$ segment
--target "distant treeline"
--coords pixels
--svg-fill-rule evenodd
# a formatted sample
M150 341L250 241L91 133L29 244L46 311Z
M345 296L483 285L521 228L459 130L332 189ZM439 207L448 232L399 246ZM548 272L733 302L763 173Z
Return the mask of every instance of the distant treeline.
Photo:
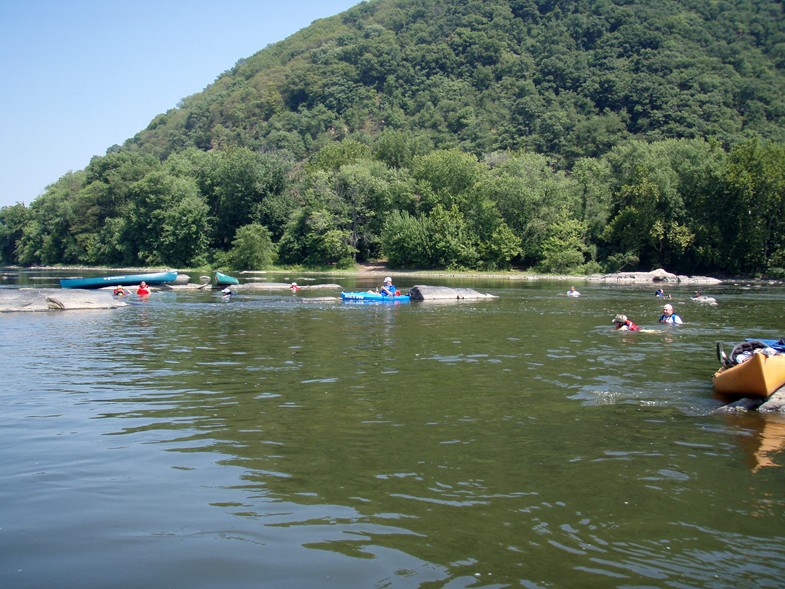
M403 132L385 131L370 146L350 139L327 144L305 163L241 147L207 152L192 148L173 154L163 162L150 155L124 151L94 158L85 170L65 175L28 207L21 204L0 209L0 255L4 264L65 264L197 267L213 264L235 268L263 268L275 263L348 266L357 261L386 258L393 267L495 269L515 266L560 273L611 271L626 267L665 267L672 271L785 276L785 145L753 139L726 151L716 142L693 139L625 142L600 158L579 158L569 173L558 170L546 156L523 152L494 152L481 159L457 149L422 152L416 140Z
M425 0L369 0L337 16L324 19L238 63L200 93L154 119L146 129L81 170L62 177L28 207L20 205L0 209L0 254L4 263L263 267L272 264L337 265L384 257L397 267L490 269L516 266L560 273L660 266L683 272L784 275L785 16L781 1L765 0Z

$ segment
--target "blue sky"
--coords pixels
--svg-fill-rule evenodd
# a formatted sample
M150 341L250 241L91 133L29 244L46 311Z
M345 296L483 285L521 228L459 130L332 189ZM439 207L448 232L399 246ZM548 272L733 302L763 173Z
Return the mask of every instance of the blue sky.
M0 97L0 207L23 201L27 205L67 171L83 169L94 155L104 155L108 147L123 142L145 128L155 116L177 106L179 100L199 92L239 61L309 25L314 20L343 12L362 0L66 0L0 0L0 77L3 87Z

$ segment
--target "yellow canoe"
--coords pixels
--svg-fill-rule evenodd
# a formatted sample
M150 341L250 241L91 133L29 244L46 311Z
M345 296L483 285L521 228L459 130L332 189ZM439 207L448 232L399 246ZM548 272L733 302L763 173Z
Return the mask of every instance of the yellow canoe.
M722 394L767 397L785 384L785 354L769 357L763 354L755 353L749 359L742 363L728 368L724 367L717 371L712 378L714 388L716 392Z

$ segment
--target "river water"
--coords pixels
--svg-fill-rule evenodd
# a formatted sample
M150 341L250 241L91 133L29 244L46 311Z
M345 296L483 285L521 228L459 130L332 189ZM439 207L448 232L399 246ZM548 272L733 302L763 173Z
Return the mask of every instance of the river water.
M158 292L119 310L0 314L3 389L0 393L0 588L206 588L713 587L783 587L785 571L785 417L712 413L721 403L710 390L717 340L730 345L746 337L779 338L785 331L785 287L729 284L706 290L720 302L714 307L689 302L691 288L675 288L672 302L687 323L675 329L657 325L661 302L650 287L577 284L581 298L566 298L567 283L477 279L398 279L401 291L417 283L470 287L499 296L494 300L390 305L316 301L313 297L338 296L337 290L304 290L294 296L284 292L245 292L228 303L211 291ZM54 273L5 271L3 287L57 285ZM267 275L268 280L296 279L300 284L339 283L349 290L377 285L375 279ZM650 332L614 333L610 319L621 311Z

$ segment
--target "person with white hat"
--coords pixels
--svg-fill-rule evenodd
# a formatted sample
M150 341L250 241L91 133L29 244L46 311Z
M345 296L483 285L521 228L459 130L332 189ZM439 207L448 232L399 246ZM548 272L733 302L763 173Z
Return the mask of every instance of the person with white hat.
M662 309L663 313L659 319L659 323L667 324L672 325L678 325L683 324L682 318L678 315L674 313L673 305L667 304Z
M392 284L392 280L390 276L384 278L384 283L380 290L381 294L385 296L395 296L397 291L396 292L396 287Z
M639 331L640 327L635 324L630 320L623 314L618 314L613 318L614 330L631 331Z

